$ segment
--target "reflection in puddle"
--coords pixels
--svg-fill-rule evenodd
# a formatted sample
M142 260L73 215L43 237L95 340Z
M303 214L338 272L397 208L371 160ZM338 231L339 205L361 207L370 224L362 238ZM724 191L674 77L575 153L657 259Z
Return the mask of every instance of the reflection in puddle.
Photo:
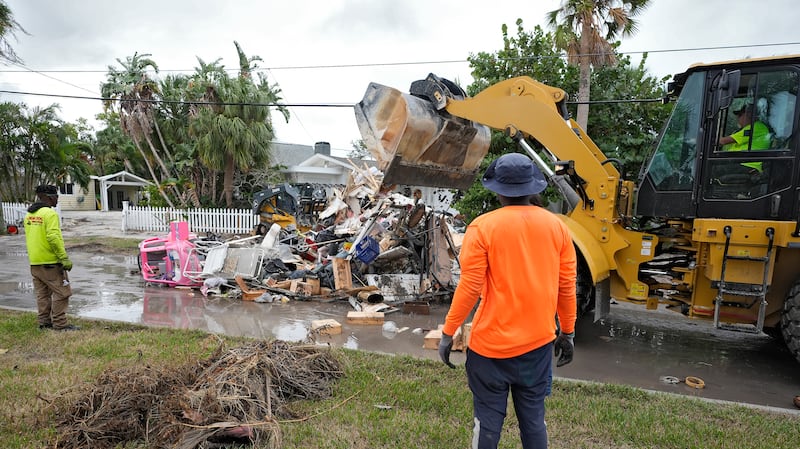
M147 287L144 289L141 319L144 324L184 329L191 328L206 328L205 311L205 303L203 297L179 290Z
M358 338L354 335L349 335L346 341L341 345L345 348L350 349L358 349Z
M302 320L290 318L281 318L277 324L277 325L272 328L272 333L277 339L290 342L297 342L305 340L308 333L306 326Z

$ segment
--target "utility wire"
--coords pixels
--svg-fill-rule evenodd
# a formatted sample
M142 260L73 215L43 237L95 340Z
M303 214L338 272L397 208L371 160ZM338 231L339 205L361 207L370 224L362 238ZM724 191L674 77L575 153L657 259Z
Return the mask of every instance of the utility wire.
M378 67L387 67L413 65L427 65L442 64L465 63L468 59L458 59L454 60L416 61L341 64L321 65L287 66L279 66L253 69L252 71L287 70L301 70L347 68ZM661 49L619 52L620 55L628 55L650 53L670 53L736 49L787 46L800 45L800 42L782 42L776 43L751 44L699 47L691 47L675 49ZM25 68L27 70L0 70L0 73L23 73L29 71L42 74L47 73L107 73L109 70L71 70L67 69L61 70L36 70ZM509 58L497 58L501 61L511 61L564 58L567 54L563 54ZM196 69L160 69L159 72L194 72ZM584 56L599 56L598 52L581 55ZM238 68L229 68L224 71L238 71Z
M39 93L20 91L0 90L0 93L48 97L91 100L109 102L131 103L136 102L159 104L181 104L207 106L252 106L275 107L305 107L328 108L351 108L356 105L352 103L267 103L245 102L211 102L180 100L152 99L141 99L123 100L115 98L72 95ZM663 98L656 98L654 99L630 99L608 100L595 100L586 102L570 101L565 102L568 104L608 104L631 103L646 103L663 102Z
M210 106L253 106L276 107L307 107L336 108L343 107L350 108L354 107L354 104L346 103L267 103L245 102L211 102L180 100L152 99L141 99L123 100L115 98L72 95L39 93L20 91L0 90L0 93L61 98L92 100L109 102L132 103L136 102L147 103L180 104Z
M24 68L26 73L29 72L35 73L47 78L85 91L96 95L97 92L90 90L78 85L56 78L47 74L48 73L53 73L56 71L41 71L32 69L20 63L12 63L15 65Z

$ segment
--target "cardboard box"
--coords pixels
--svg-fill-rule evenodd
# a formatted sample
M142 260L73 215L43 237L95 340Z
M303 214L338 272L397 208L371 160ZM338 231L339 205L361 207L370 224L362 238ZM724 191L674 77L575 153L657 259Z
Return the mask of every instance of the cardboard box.
M341 334L342 330L342 326L339 322L334 319L323 319L321 320L313 320L311 323L311 331L323 335L334 335Z

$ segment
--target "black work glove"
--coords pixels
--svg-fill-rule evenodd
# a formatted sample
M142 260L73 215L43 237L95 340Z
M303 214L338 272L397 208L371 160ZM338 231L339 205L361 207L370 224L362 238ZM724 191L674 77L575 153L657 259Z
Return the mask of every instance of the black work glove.
M568 334L561 332L557 337L554 343L554 356L558 358L556 366L560 367L569 363L572 361L574 352L574 332Z
M450 361L450 354L452 349L453 341L453 336L442 333L438 349L439 355L441 360L450 368L454 369L455 367Z

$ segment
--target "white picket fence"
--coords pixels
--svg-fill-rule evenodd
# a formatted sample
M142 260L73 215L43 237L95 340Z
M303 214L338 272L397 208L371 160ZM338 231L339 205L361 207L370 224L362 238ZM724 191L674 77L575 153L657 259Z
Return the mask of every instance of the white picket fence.
M123 202L123 220L122 227L123 231L142 231L165 232L169 227L170 221L186 221L189 225L189 229L193 232L211 232L219 234L243 234L251 232L259 222L259 215L254 215L250 209L224 209L220 208L188 209L177 209L169 208L130 206L128 202Z
M25 215L30 204L26 203L18 203L2 202L3 217L6 224L22 227ZM56 205L56 211L61 217L61 212L60 205Z

